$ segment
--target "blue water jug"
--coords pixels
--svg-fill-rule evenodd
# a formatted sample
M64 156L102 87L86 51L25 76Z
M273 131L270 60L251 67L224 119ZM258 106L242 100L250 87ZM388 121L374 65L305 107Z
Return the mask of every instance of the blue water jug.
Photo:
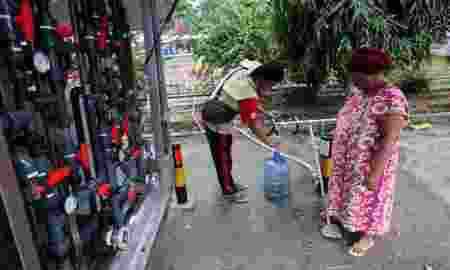
M264 184L266 196L273 200L277 200L286 199L289 194L289 169L288 162L285 158L281 156L280 152L276 151L273 154L272 158L265 160L264 165Z

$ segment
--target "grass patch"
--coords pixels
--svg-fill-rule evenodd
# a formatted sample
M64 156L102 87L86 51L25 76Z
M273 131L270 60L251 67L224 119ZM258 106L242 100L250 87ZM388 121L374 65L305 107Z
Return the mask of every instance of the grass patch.
M410 125L419 125L431 123L430 121L422 119L412 118L410 120Z

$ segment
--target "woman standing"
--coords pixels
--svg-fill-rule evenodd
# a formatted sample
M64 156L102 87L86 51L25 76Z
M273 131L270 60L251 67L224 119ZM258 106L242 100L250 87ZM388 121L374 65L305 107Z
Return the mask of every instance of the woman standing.
M381 50L366 48L353 51L351 67L353 83L358 89L347 101L338 114L337 126L334 134L333 149L333 174L329 183L329 199L328 214L347 231L360 235L352 244L349 253L354 256L363 256L374 244L375 237L384 235L390 228L394 197L395 181L395 171L397 167L399 158L399 142L401 130L408 125L408 102L400 89L385 82L384 71L393 64L391 58Z

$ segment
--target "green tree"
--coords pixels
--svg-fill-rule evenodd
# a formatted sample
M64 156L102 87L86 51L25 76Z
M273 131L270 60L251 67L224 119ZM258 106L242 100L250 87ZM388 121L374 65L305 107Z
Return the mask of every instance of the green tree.
M235 64L245 58L268 61L273 54L272 49L272 35L271 4L269 0L207 0L201 2L195 14L198 16L194 18L193 30L194 34L198 34L202 37L194 44L194 53L196 57L203 56L206 63L218 67Z
M427 1L407 0L318 0L293 1L289 1L288 13L289 17L289 51L290 69L295 71L294 81L305 81L310 84L309 97L309 103L314 103L318 87L328 76L332 70L342 81L348 81L349 74L346 63L350 58L351 48L368 46L382 48L390 52L400 66L418 68L429 52L432 41L442 39L450 24L450 0L431 0Z
M196 9L195 9L193 1L189 0L179 0L177 4L175 15L176 17L181 18L182 18L185 23L187 23L188 27L192 28L196 15Z

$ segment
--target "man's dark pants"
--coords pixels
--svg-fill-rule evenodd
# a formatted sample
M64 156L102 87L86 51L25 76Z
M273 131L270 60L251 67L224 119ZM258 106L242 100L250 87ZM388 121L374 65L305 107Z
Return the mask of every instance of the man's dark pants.
M232 194L236 192L236 188L234 180L231 173L232 169L232 150L231 152L233 138L231 134L222 134L214 131L207 127L205 129L208 142L210 146L211 153L214 161L216 170L218 177L219 182L222 189L223 194Z

